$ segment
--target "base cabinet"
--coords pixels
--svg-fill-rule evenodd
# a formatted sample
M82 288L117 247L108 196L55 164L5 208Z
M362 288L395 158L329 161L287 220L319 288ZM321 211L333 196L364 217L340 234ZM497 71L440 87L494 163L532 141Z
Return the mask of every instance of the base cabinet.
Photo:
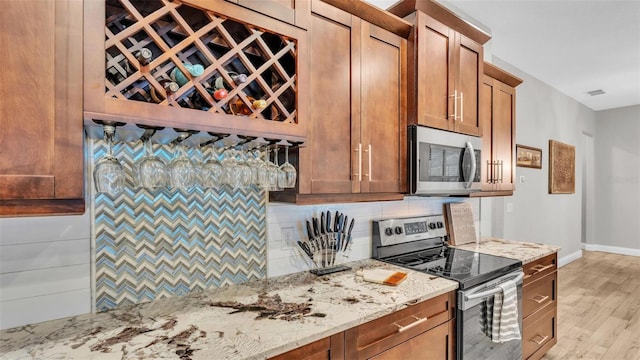
M557 254L553 254L524 265L525 277L523 281L523 332L522 359L541 359L544 355L557 341Z
M386 360L400 359L407 360L420 360L427 359L450 360L455 359L455 290L428 300L409 306L409 307L312 343L303 346L272 358L277 360L324 359L338 360L336 359L361 360L367 359Z

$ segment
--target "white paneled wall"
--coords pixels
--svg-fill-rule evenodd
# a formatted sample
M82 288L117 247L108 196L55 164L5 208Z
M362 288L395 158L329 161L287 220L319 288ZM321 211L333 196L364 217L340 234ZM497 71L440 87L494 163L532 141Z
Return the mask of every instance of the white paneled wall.
M83 216L67 216L33 217L0 219L0 330L17 326L91 312L91 256L90 215L88 210Z
M437 214L442 214L444 203L455 201L468 201L472 203L476 225L476 230L479 234L482 226L483 232L486 226L480 224L480 212L481 208L479 199L464 200L459 198L405 197L404 201L343 204L330 204L299 206L274 203L270 203L267 210L268 230L268 253L267 272L269 277L304 271L310 269L310 264L301 249L297 246L296 241L307 237L305 220L315 216L319 217L321 212L329 210L334 214L336 210L344 213L350 218L355 217L355 224L352 235L353 241L349 260L359 260L371 257L372 220L396 217L404 217ZM294 229L293 243L287 243L282 236L282 228L290 228Z

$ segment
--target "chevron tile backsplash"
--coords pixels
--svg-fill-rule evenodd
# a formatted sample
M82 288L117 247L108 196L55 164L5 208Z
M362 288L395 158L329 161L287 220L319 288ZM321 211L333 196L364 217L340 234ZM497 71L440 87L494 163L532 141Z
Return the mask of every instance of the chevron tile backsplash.
M90 186L94 201L93 212L93 233L95 240L95 299L97 312L112 308L229 284L235 284L266 277L266 201L265 192L254 188L235 190L227 186L217 189L205 189L195 188L189 191L167 189L153 190L135 188L132 173L136 161L144 155L142 144L138 143L117 143L114 147L114 153L128 172L127 187L125 192L113 198L103 194L97 194L92 182ZM88 139L88 143L91 148L91 172L95 163L105 155L106 149L103 141ZM172 156L173 149L167 145L155 145L155 154L168 162ZM192 148L189 154L194 160L199 157Z

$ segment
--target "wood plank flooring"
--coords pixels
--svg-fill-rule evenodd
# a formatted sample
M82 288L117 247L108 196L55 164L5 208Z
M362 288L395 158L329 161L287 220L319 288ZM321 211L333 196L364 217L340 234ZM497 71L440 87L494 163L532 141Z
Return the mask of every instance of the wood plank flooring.
M558 343L542 358L548 360L564 359L623 360L640 360L640 257L628 256L599 252L584 251L582 258L558 269Z

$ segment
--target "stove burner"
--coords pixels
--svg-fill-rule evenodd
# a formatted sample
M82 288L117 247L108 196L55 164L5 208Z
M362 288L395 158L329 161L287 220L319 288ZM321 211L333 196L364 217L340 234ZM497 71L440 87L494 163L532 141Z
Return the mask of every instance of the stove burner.
M446 263L444 266L440 265L428 268L429 271L439 274L450 275L455 275L468 274L472 271L470 267L458 264L454 268L451 263Z
M422 259L419 256L415 255L407 255L409 256L405 256L399 257L396 259L396 261L401 264L412 264L416 263L418 264L422 263Z

